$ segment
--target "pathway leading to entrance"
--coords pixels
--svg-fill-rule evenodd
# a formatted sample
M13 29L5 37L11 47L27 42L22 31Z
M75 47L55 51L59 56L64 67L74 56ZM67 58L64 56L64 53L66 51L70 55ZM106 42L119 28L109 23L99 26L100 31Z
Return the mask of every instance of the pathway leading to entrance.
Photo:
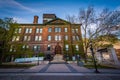
M48 64L46 65L41 65L30 68L22 71L23 72L33 72L46 73L71 73L84 72L93 72L88 69L83 67L78 66L75 64Z

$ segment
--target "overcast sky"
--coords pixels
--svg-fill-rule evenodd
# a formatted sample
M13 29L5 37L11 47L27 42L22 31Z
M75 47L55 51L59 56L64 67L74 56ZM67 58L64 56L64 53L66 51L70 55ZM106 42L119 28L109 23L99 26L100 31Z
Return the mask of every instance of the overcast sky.
M42 23L42 17L43 13L53 13L57 15L59 17L63 19L66 19L66 16L69 15L78 15L79 9L81 8L85 8L89 6L87 5L94 5L94 6L98 13L99 12L104 8L109 8L111 10L120 9L120 0L0 0L0 18L11 17L15 19L19 23L32 23L33 21L33 17L34 15L38 15L39 17L39 23Z

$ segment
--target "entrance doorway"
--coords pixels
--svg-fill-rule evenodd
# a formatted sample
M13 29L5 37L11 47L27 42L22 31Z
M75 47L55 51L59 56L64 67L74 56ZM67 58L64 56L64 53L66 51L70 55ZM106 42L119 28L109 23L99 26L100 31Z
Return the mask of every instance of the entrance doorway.
M55 47L55 54L61 54L61 47L58 42L57 45Z

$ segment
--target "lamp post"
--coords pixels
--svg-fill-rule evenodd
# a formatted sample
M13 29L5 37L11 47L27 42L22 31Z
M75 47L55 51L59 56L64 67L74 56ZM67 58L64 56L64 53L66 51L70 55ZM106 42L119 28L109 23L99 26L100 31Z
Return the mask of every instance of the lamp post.
M99 71L98 71L95 59L94 53L92 45L92 42L90 40L90 49L92 53L93 60L95 69L95 73L99 73Z

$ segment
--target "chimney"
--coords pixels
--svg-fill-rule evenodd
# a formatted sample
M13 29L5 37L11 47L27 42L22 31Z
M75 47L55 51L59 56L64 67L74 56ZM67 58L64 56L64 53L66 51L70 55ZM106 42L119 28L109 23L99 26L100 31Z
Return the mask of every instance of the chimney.
M38 19L39 17L38 16L34 16L34 19L33 24L38 24Z
M43 23L45 23L52 20L56 18L56 15L54 14L43 14Z

